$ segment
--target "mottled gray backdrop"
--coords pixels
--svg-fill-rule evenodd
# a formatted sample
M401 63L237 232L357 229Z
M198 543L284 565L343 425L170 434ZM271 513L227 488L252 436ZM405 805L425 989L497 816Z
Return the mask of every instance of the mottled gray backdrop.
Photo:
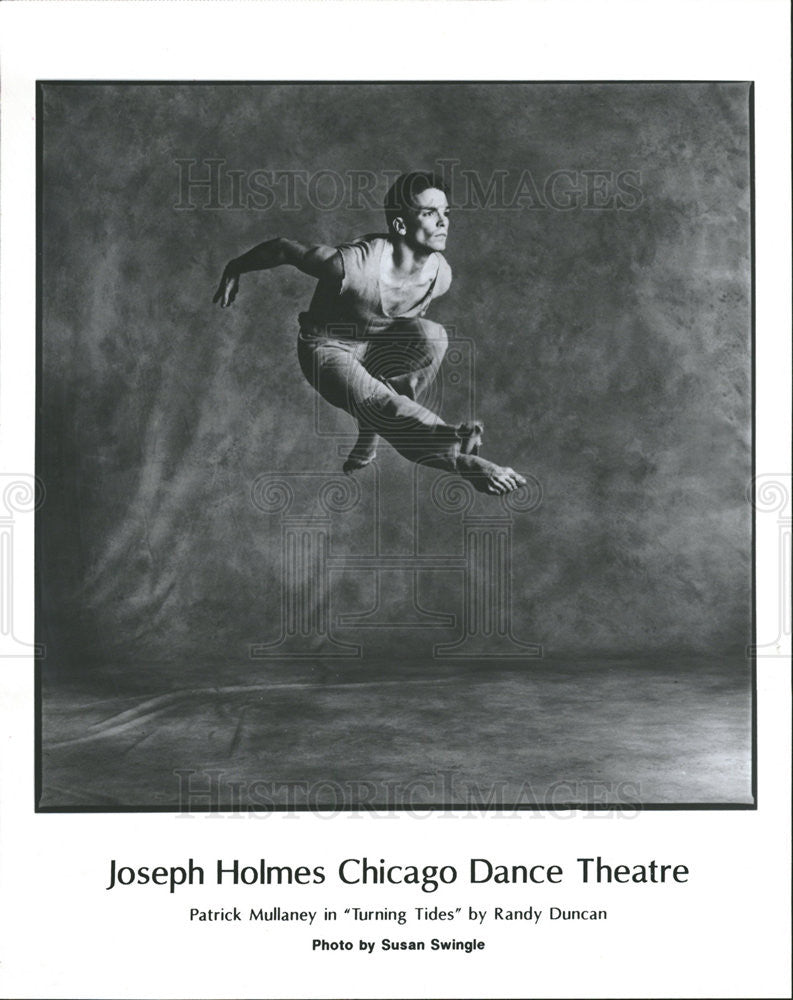
M267 470L339 472L338 439L317 435L315 422L344 435L350 418L317 403L295 360L296 316L311 295L313 280L291 269L246 276L235 308L220 312L210 301L225 260L277 234L327 244L384 228L379 210L366 204L335 205L329 174L317 189L331 211L313 204L299 183L294 206L272 205L212 208L208 192L192 191L193 210L180 203L180 161L195 161L194 176L207 175L206 160L222 160L223 205L232 202L230 171L238 171L244 204L255 171L332 171L346 179L356 170L377 177L376 196L385 193L385 171L433 168L439 161L457 160L452 195L464 204L473 174L484 184L501 175L508 196L525 170L539 186L556 171L638 174L641 196L617 209L603 183L605 207L534 205L526 191L520 207L457 208L446 255L455 273L451 293L429 312L464 344L475 344L476 415L486 422L486 454L534 475L544 490L540 509L514 518L512 632L554 657L725 654L749 642L751 535L746 490L751 473L751 386L749 88L747 84L339 85L42 85L40 474L47 489L38 532L39 634L51 665L76 672L89 663L170 661L180 670L199 660L245 660L249 644L278 636L280 599L279 524L250 501L251 483ZM383 549L397 553L409 544L410 467L386 448L381 456ZM368 550L373 515L371 481L362 476L360 504L336 520L336 554ZM459 525L434 507L429 490L438 472L420 471L419 512L428 546L458 551ZM440 571L421 577L421 603L434 611L460 614L460 573ZM334 615L364 610L372 603L372 575L334 573ZM372 639L416 656L444 637L443 630L401 629ZM465 385L446 383L442 414L452 421L465 408Z

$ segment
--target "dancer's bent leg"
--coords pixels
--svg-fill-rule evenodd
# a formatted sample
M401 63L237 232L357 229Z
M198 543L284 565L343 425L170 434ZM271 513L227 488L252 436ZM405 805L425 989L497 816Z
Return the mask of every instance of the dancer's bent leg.
M325 338L300 338L298 353L302 369L308 380L329 403L345 410L358 420L361 427L383 437L407 460L462 475L480 492L495 494L508 492L525 483L525 479L513 470L482 459L475 453L480 435L477 425L452 427L430 410L408 396L399 394L388 384L373 376L361 362L366 346L358 341L334 341Z
M441 325L425 319L396 321L388 332L375 335L367 341L367 348L362 362L370 374L383 381L399 394L414 400L420 400L435 379L448 345L448 335ZM357 441L344 464L343 471L349 474L370 464L376 456L379 434L359 421L359 432Z
M358 420L358 437L355 445L349 454L343 465L343 472L349 475L369 465L376 458L379 435L375 430L364 425Z

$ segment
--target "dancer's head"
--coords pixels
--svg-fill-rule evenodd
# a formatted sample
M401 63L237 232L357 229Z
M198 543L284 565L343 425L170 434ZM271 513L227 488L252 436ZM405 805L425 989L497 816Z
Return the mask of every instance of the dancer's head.
M403 239L416 250L428 253L444 249L449 225L449 210L446 186L439 176L430 172L418 171L402 175L396 180L387 193L384 206L389 235L394 239Z

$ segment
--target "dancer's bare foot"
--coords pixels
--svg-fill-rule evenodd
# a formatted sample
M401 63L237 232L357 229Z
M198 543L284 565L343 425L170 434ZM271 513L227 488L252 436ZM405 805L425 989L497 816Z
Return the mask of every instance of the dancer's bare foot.
M474 454L462 454L456 459L457 472L466 479L480 492L491 495L502 495L513 491L526 484L526 478L509 467L501 467Z
M360 428L358 439L343 465L343 471L346 475L350 475L371 463L376 458L378 435L375 431L365 428Z

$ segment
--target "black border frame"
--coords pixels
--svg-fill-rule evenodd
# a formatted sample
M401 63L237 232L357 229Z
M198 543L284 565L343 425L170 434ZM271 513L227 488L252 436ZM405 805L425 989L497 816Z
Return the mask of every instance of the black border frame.
M36 277L35 469L41 469L42 413L42 301L43 171L43 93L46 85L69 86L248 86L329 85L339 86L412 85L453 86L472 83L484 85L603 85L716 84L743 83L749 85L750 275L751 482L754 492L756 476L756 219L755 186L755 82L743 80L627 80L480 80L343 80L301 79L283 80L69 79L36 79ZM630 803L630 811L703 811L758 811L757 698L757 621L756 564L757 508L753 491L751 527L751 602L750 621L751 645L746 651L750 666L751 690L751 803ZM177 809L163 806L76 807L39 805L42 792L42 659L36 657L34 678L34 814L159 814L180 815ZM342 813L404 812L408 807L391 805L373 806L369 809L354 805L336 805L325 808L307 805L274 806L265 808L259 806L219 804L196 810L196 814L261 812L270 813L334 812ZM476 811L491 812L619 812L621 807L618 803L586 804L574 803L482 805ZM41 519L37 509L34 536L35 631L38 638L41 623L40 566L39 562ZM465 804L421 804L421 812L464 812Z

